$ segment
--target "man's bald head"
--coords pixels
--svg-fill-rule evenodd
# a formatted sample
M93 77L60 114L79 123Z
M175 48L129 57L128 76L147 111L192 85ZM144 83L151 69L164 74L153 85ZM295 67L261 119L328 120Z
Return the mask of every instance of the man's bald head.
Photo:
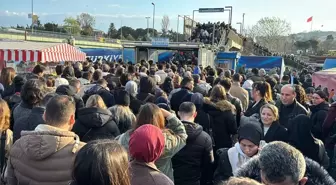
M296 97L295 88L294 86L287 84L288 85L284 85L281 90L281 100L282 104L287 105L291 105L294 101Z

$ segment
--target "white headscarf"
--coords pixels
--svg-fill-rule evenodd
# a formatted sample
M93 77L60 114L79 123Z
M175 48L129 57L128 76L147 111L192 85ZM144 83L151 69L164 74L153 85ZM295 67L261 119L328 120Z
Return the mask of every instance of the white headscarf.
M126 84L125 89L131 96L135 97L137 95L138 91L138 86L136 82L132 81L128 81Z

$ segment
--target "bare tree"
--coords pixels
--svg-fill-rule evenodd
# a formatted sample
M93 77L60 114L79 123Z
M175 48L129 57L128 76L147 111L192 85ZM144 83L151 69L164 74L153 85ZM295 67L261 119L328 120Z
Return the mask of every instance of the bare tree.
M261 19L254 25L249 29L247 30L247 34L248 34L257 40L257 42L266 47L272 51L282 51L284 46L283 45L283 39L290 34L291 28L291 24L284 20L277 17L266 17Z
M82 34L87 35L92 35L93 33L93 28L95 24L95 17L94 17L91 15L87 13L83 13L78 16L77 15L77 20L79 24L82 29Z
M170 20L168 16L166 15L164 15L162 19L161 26L162 26L162 30L163 34L167 34L169 30Z

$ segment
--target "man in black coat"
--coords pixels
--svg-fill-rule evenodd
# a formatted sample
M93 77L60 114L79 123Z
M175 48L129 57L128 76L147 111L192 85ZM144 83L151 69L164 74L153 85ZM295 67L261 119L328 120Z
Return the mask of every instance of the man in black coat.
M303 115L308 115L308 112L303 105L296 101L296 96L295 87L289 84L288 85L284 85L281 90L281 101L277 101L277 106L279 110L279 115L280 119L279 120L280 124L287 128L288 128L289 120L292 119L298 115L305 114Z
M197 114L196 107L193 103L189 102L185 102L180 105L178 114L181 120L185 127L188 137L186 142L186 146L177 153L172 159L173 166L174 172L174 181L175 185L206 185L212 183L212 167L214 160L213 152L212 143L211 137L205 132L204 132L202 127L194 122L195 118Z
M181 90L173 94L171 100L170 100L172 111L173 109L176 113L179 111L179 107L181 104L182 103L187 101L191 101L192 91L194 87L194 83L193 78L189 77L184 77L182 81L181 82Z
M318 163L308 158L304 158L301 152L296 149L288 144L281 142L273 142L268 144L263 148L258 156L251 159L237 172L236 176L241 177L247 177L256 180L265 184L280 185L332 185L336 184L336 183L330 176L326 170L321 167Z

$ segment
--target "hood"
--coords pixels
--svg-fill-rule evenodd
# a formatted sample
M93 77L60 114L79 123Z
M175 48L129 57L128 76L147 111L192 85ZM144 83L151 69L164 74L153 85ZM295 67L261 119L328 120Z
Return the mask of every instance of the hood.
M335 185L336 183L324 168L322 167L316 162L308 158L305 158L306 164L306 170L305 177L308 177L308 181L307 181L306 185ZM247 177L255 180L261 182L260 171L260 169L258 165L258 156L255 156L241 167L236 176L239 177Z
M165 139L161 129L153 125L147 124L145 124L136 129L131 135L129 143L129 149L131 157L132 157L138 161L147 163L154 162L160 157L163 152L165 144Z
M232 105L229 101L225 100L222 100L217 102L213 102L209 99L211 98L205 97L204 99L204 103L210 106L209 108L208 106L209 110L210 108L209 113L215 111L219 112L217 111L219 110L224 112L225 111L230 111L235 114L236 113L236 109L235 109L234 105Z
M102 88L103 90L103 87L99 85L95 85L93 86L89 89L86 91L85 90L85 94L98 94L98 93Z
M330 107L328 103L324 102L320 103L321 104L311 106L311 110L314 114L314 112L323 111L328 111Z
M187 121L182 121L183 125L184 124L186 130L187 136L188 134L187 142L188 144L188 141L193 141L201 134L203 130L202 126L199 125L195 123L185 122Z
M112 119L112 114L109 110L93 107L89 107L91 108L83 108L78 110L78 115L77 113L78 119L84 126L85 126L89 128L101 127L105 125L106 123Z
M61 95L74 96L76 93L76 91L72 86L68 85L61 85L57 87L56 92L57 94Z
M42 126L49 129L46 131L21 131L21 138L18 142L24 153L30 158L36 160L42 160L47 158L57 152L61 150L68 145L73 145L72 150L73 154L77 151L80 142L79 138L75 133L68 131L63 130L47 125Z

